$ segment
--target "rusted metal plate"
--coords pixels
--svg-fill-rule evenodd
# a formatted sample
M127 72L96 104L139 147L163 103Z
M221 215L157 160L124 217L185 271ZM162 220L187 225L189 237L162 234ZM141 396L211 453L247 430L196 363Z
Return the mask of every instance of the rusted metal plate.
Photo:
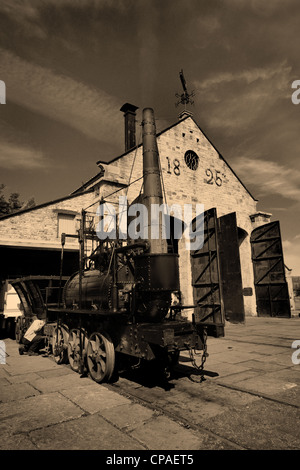
M261 226L253 230L251 237L252 258L254 271L254 280L257 302L257 310L258 316L291 317L291 313L289 295L285 274L285 268L283 255L279 220Z
M135 262L135 277L138 282L140 292L141 291L147 291L151 292L156 291L175 291L179 290L179 285L178 254L165 253L163 254L149 254L136 257Z

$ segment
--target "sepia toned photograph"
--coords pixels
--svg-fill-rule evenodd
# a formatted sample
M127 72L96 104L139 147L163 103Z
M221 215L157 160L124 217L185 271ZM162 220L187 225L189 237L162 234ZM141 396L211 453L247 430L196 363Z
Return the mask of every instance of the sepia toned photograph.
M135 467L175 465L200 466L209 450L216 458L231 450L230 459L259 451L300 451L300 91L299 34L300 3L294 0L2 0L0 4L0 449L18 457L21 451L97 451L98 464Z

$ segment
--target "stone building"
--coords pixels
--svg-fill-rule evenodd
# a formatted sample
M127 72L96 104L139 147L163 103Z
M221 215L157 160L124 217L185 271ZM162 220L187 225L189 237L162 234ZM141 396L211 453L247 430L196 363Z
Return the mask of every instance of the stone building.
M182 300L185 305L194 305L196 291L204 302L213 294L219 293L219 301L224 304L225 312L231 313L239 321L246 315L290 316L288 294L284 271L279 223L270 223L271 214L257 211L257 201L197 124L190 113L184 111L177 122L158 134L157 139L161 165L164 194L168 206L190 204L196 215L196 204L203 204L207 215L204 249L193 257L186 248L184 239L180 239L175 248L180 256L180 287ZM108 163L101 161L97 162L99 173L66 197L0 219L0 253L1 259L0 274L2 279L27 274L59 274L60 236L62 232L75 233L80 222L81 210L87 208L88 214L93 215L101 199L117 203L119 196L126 196L129 203L133 202L142 190L142 146L135 143L135 107L126 103L121 109L125 118L125 152ZM76 239L67 239L65 250L67 254L65 274L71 273L78 258L78 248Z

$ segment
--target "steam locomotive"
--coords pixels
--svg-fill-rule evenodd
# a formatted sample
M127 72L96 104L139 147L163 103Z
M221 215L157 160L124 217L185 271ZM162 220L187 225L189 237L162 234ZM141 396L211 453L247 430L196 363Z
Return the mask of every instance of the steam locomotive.
M98 244L89 256L85 258L85 245L90 236L96 237L87 228L87 219L86 212L82 211L81 226L78 232L79 250L79 270L68 279L61 275L54 277L32 276L13 282L23 303L25 318L30 319L32 314L45 315L47 320L44 331L47 344L57 363L68 362L73 370L82 373L85 369L92 379L99 383L111 380L115 370L122 364L123 369L151 362L169 378L173 366L178 362L180 350L201 350L205 358L207 328L210 323L206 317L203 321L195 320L195 314L190 322L183 314L184 309L194 307L178 304L172 305L172 293L180 291L179 279L178 254L169 251L167 242L162 235L163 217L158 218L159 236L155 239L114 239L98 240ZM163 195L154 114L152 108L145 108L143 112L143 190L138 199L147 209L150 217L152 204L163 204ZM20 341L24 329L27 325L23 318L17 325L17 340ZM26 302L26 294L30 296L35 306L32 313ZM62 260L65 236L62 236Z

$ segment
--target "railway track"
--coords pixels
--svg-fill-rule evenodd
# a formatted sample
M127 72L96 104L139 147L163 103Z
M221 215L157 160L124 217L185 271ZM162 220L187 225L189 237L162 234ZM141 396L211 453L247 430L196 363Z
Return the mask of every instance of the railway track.
M118 381L104 386L162 415L166 416L185 428L191 429L197 434L205 434L209 437L217 439L222 449L249 450L257 448L257 442L249 443L246 438L240 436L237 422L230 423L230 416L243 416L242 420L246 422L249 415L249 425L257 412L257 423L261 422L261 430L265 426L269 429L271 441L271 429L278 412L286 417L287 423L296 419L299 414L299 405L291 403L282 399L251 391L237 385L230 385L218 382L217 374L205 370L206 381L199 383L197 372L184 363L178 365L175 370L174 378L167 383L157 382L157 378L146 375L140 371L123 374L119 377ZM227 426L218 426L220 422L228 422Z
M171 419L184 428L193 430L196 434L200 432L203 434L203 432L212 437L216 437L224 443L224 449L246 450L248 449L226 438L211 431L203 425L200 425L195 422L191 422L190 418L185 418L182 413L177 414L175 410L171 411L167 405L168 404L159 404L154 402L150 393L148 397L144 395L143 397L137 390L130 386L122 380L117 384L106 384L105 387L111 390L116 391L122 395L158 413Z

